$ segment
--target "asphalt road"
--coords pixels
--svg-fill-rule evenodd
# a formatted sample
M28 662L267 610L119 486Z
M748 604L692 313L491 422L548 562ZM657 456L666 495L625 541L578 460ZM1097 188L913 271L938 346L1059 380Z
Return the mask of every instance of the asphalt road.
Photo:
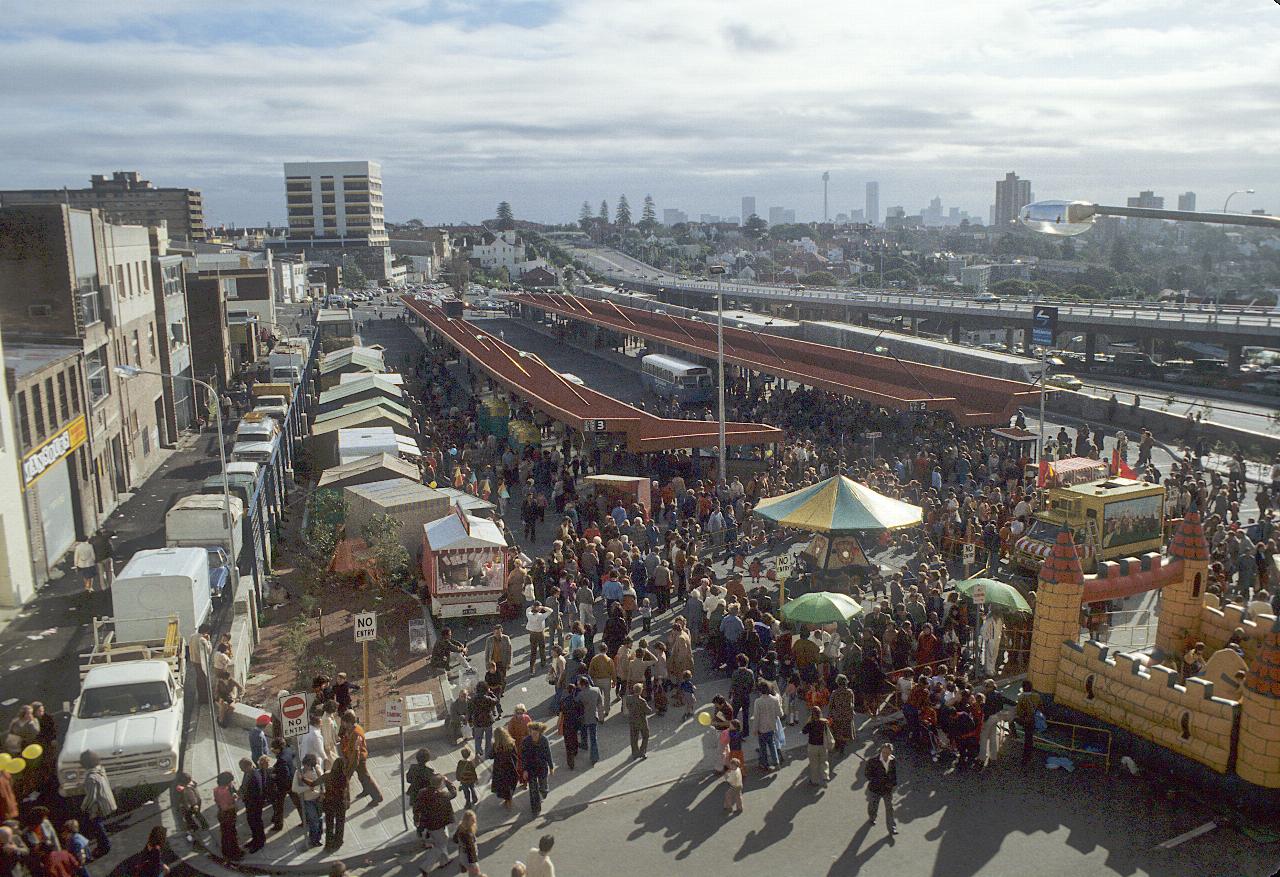
M1280 397L1271 402L1261 400L1248 402L1205 397L1193 389L1173 386L1159 389L1134 385L1091 375L1080 376L1088 391L1105 395L1114 391L1123 404L1131 403L1133 394L1140 395L1142 407L1151 410L1162 410L1182 417L1188 413L1199 414L1206 420L1228 426L1270 434L1280 434L1280 419L1275 417L1280 410Z

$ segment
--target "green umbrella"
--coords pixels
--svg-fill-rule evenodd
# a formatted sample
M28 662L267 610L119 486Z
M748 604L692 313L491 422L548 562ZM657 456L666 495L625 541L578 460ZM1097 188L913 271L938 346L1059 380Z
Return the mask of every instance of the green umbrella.
M955 590L973 599L975 588L981 587L984 593L984 605L995 607L1017 612L1031 612L1030 606L1020 592L1012 585L989 578L974 578L953 582Z
M863 612L863 607L850 596L839 593L822 591L809 593L787 602L781 609L782 614L785 619L794 623L820 625L850 620Z

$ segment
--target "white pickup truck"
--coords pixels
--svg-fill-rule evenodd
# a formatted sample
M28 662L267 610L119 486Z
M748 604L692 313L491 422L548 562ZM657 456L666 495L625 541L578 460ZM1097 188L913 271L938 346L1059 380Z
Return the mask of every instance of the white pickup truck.
M85 656L81 667L82 689L75 702L57 767L60 793L65 797L83 795L83 769L80 765L80 754L91 749L98 755L114 790L170 784L177 770L183 727L185 647L173 619L164 641L118 644L101 634L111 619L95 619L95 651Z

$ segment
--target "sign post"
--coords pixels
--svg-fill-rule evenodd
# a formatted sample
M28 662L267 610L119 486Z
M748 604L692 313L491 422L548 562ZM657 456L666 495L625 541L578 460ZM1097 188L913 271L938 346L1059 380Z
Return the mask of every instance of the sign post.
M309 724L309 715L312 696L309 692L283 695L279 700L279 710L281 722L281 733L283 737L288 738L300 736L307 732Z
M390 727L398 727L399 733L400 757L401 805L402 813L402 819L406 832L409 827L406 802L407 796L405 773L404 704L404 700L397 689L392 689L388 694L388 698L385 705L385 726Z
M870 431L865 433L865 437L870 440L871 450L871 459L873 466L876 459L876 440L882 437L882 431Z
M371 700L369 685L369 662L368 643L377 638L377 612L367 612L354 615L354 640L362 645L362 657L364 704L364 724L367 729L371 724Z
M963 548L964 578L969 578L971 566L976 560L976 544L971 542L965 542Z
M971 590L971 598L977 610L973 626L974 636L973 644L974 668L979 667L981 654L981 619L985 602L985 586L978 584Z
M1039 439L1037 461L1043 460L1045 452L1045 404L1047 381L1047 359L1049 350L1055 342L1058 319L1058 307L1037 304L1033 309L1032 334L1032 344L1041 346L1040 404L1039 411Z
M775 564L779 587L779 593L778 610L780 611L782 606L785 602L785 598L786 592L785 588L786 582L790 575L793 564L793 557L789 554L782 554L776 558Z

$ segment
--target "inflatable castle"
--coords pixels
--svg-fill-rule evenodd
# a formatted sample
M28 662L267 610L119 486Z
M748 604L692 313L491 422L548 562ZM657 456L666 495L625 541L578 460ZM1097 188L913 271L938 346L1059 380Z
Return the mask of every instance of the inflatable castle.
M1208 577L1209 551L1198 514L1192 511L1178 526L1165 554L1154 553L1100 564L1096 574L1085 576L1069 534L1061 534L1039 574L1028 676L1035 689L1061 705L1127 731L1224 774L1233 775L1261 789L1280 790L1280 623L1273 614L1246 618L1245 606L1224 605L1203 589ZM1084 604L1127 596L1155 589L1161 590L1155 653L1120 653L1097 641L1079 642L1081 609ZM1173 662L1194 642L1204 642L1211 656L1203 674L1183 681ZM1244 658L1226 645L1233 635L1240 633Z

